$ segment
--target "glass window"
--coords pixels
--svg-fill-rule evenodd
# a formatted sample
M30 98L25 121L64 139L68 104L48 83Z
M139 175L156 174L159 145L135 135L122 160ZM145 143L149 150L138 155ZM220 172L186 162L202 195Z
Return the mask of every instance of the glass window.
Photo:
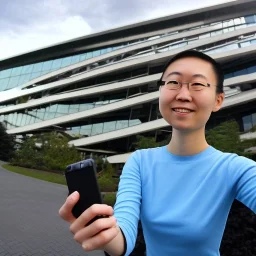
M246 116L245 116L242 118L243 120L244 131L247 131L251 129L252 127L252 116L250 115Z
M235 44L231 44L226 46L222 48L222 47L219 49L228 50L233 50L238 48L238 44L236 42Z
M55 113L51 112L46 112L44 116L44 120L46 120L53 119L55 117Z
M91 52L87 52L86 55L86 59L89 59L93 57L93 53Z
M214 36L222 34L222 30L219 30L211 32L211 36Z
M245 24L240 24L242 25L237 25L236 28L236 30L243 29L241 28L246 28L248 26Z
M25 75L20 75L18 84L20 85L24 84L30 80L30 74L23 74Z
M47 71L42 71L40 72L40 76L42 76L50 72L51 71L49 71L45 70Z
M80 56L81 55L76 55L72 57L71 64L74 64L79 62Z
M249 24L256 23L256 19L255 15L252 15L244 17L246 23Z
M58 111L57 110L57 106L59 105L55 104L53 105L51 105L49 109L49 111L54 112Z
M241 19L240 18L236 18L235 20L234 18L234 23L235 25L239 25L242 24Z
M113 122L108 122L104 123L103 133L110 132L110 131L114 131L116 128L116 121L111 121Z
M93 136L94 135L101 134L103 131L103 123L99 123L97 124L93 124L92 129L91 135Z
M52 62L54 61L50 60L49 61L45 61L43 64L42 69L42 71L50 71L51 70Z
M61 66L62 59L57 59L53 60L53 61L52 65L51 70L56 70L60 68Z
M129 126L128 121L129 120L119 120L118 122L117 120L116 126L116 130L123 129L123 128L127 128Z
M19 81L19 76L15 76L17 77L12 77L9 79L8 88L7 86L8 89L13 88L17 86Z
M22 119L22 114L20 113L18 113L16 124L16 126L20 126Z
M132 119L134 120L129 120L129 127L136 125L141 124L141 121L138 119Z
M29 115L27 115L26 121L25 125L29 125L31 120L31 116Z
M114 48L110 47L106 49L107 53L112 52L114 50L112 49Z
M226 79L231 78L234 76L233 73L231 73L224 75L225 80Z
M69 112L70 113L75 113L79 112L79 105L77 104L72 104L74 105L70 105Z
M9 81L9 78L4 78L6 79L1 79L0 82L0 90L2 91L6 89L8 85Z
M30 76L30 80L34 79L40 76L41 72L36 72L38 73L32 73Z
M23 114L22 115L20 126L24 126L26 122L26 116L27 115Z
M12 123L14 126L16 124L17 118L17 112L15 112L13 116Z
M27 65L22 67L21 75L22 74L24 74L31 73L33 69L33 65L35 64L30 64L32 65Z
M32 72L35 73L36 72L40 72L42 69L43 63L38 63L34 64Z
M199 39L207 38L210 37L210 33L206 33L206 34L199 35Z
M80 133L80 128L82 127L79 126L77 127L72 127L72 129L70 133L74 135L79 135Z
M38 119L43 120L44 120L44 118L45 112L41 112L37 111L36 115Z
M17 68L13 68L11 74L11 76L17 76L21 74L22 68L23 67L15 67Z
M248 41L246 42L244 42L240 43L240 47L242 48L250 46L250 42Z
M59 112L55 113L55 118L58 117L65 115L62 113L57 113Z
M234 72L234 76L238 76L247 74L247 70L246 69L242 69L244 70L241 70Z
M105 48L103 49L101 49L100 52L101 55L107 53L107 49Z
M86 53L82 54L80 56L79 62L80 60L80 62L85 60L86 58Z
M252 44L256 44L256 39L252 40L249 42Z
M93 57L96 57L100 55L100 50L95 50L97 51L93 51Z
M12 69L6 69L8 70L4 70L0 72L0 80L2 78L6 78L10 76L12 71Z
M252 122L253 126L256 126L256 113L253 113L252 116Z
M250 67L247 69L249 74L252 73L256 72L256 65L251 67Z
M65 113L65 114L69 113L69 105L67 105L59 104L57 110L58 113Z
M61 67L65 67L70 65L71 64L72 56L68 56L70 57L66 57L62 59Z
M84 125L86 126L81 126L80 134L84 135L91 136L92 125Z

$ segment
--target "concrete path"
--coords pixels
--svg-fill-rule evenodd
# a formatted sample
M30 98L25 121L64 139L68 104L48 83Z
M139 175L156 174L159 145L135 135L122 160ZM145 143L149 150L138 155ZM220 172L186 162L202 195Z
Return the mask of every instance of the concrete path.
M69 231L69 225L62 220L58 215L58 210L64 201L68 192L65 186L47 182L28 177L7 171L0 167L0 256L41 256L45 255L50 256L103 256L103 252L97 251L90 253L86 253L77 242L74 241L72 235Z

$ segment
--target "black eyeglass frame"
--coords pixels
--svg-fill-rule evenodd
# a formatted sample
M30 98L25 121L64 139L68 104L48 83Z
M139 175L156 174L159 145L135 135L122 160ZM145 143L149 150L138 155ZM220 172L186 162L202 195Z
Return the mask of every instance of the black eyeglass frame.
M174 81L178 83L179 85L180 86L176 89L173 89L174 90L177 90L181 88L183 84L188 84L188 86L189 88L192 83L193 85L193 82L179 82L175 80L163 81L164 80L159 80L157 81L157 85L158 87L163 86L165 86L167 82ZM209 83L204 84L204 83L199 82L195 82L195 83L199 83L203 85L202 86L206 88L209 87L214 86ZM171 89L168 90L173 90Z

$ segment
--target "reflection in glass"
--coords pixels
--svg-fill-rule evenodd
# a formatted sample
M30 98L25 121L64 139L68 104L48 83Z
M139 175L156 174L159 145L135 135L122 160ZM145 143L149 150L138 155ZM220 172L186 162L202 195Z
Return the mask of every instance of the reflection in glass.
M243 120L244 131L247 131L251 129L252 127L252 116L250 115L246 116L245 116L242 118Z
M80 134L83 135L90 136L91 134L92 129L92 125L84 125L86 126L81 126Z
M10 76L11 74L12 69L6 69L8 70L4 70L0 72L0 78L6 78Z
M50 61L46 61L43 63L42 70L43 71L50 71L51 69L52 64L52 60L48 60Z
M21 74L22 68L23 67L15 67L17 68L13 68L11 74L11 76L17 76Z
M92 129L91 135L93 136L94 135L101 134L103 131L103 123L99 123L97 124L93 124Z
M103 133L104 133L116 130L116 121L111 121L113 122L108 122L104 123Z

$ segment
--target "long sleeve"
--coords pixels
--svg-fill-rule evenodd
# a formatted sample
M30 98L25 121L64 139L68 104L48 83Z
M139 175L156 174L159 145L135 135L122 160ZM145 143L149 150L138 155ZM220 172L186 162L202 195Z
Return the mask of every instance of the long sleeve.
M130 156L123 169L119 184L117 195L116 203L114 207L114 214L117 219L118 225L122 230L126 240L127 248L125 255L129 255L132 251L135 245L137 234L138 221L140 217L141 193L141 179L139 161L139 154L137 150Z
M244 157L234 155L234 157L231 162L230 160L229 176L233 185L233 187L235 194L235 198L241 202L249 208L256 213L256 162L253 161Z

